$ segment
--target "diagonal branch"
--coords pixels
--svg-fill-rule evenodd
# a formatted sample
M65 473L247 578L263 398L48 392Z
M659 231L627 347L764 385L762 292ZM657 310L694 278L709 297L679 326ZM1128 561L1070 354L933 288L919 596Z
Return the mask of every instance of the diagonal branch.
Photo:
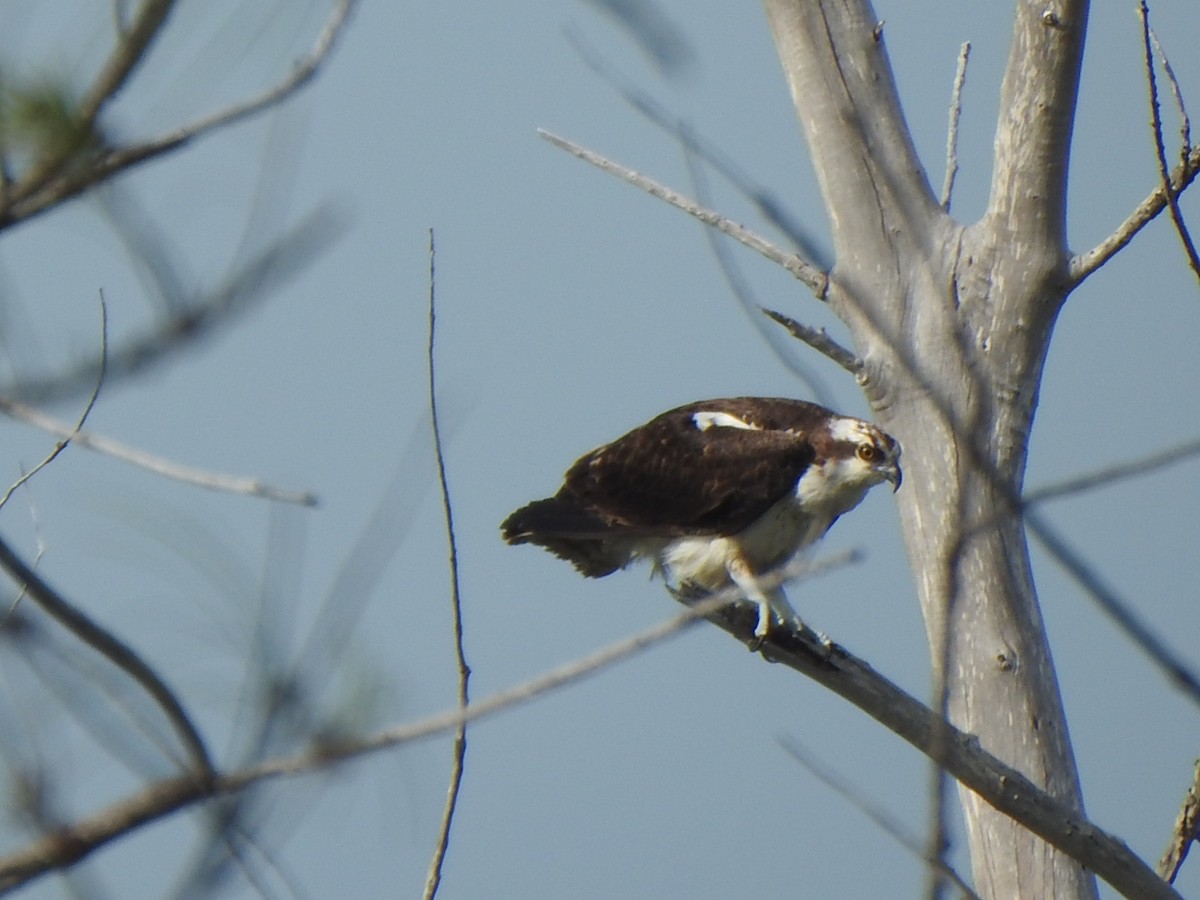
M80 102L79 113L86 122L93 122L104 105L118 93L136 67L144 59L152 42L160 32L167 17L175 6L175 0L146 0L131 27L121 29L119 43L90 88Z
M538 129L539 135L554 145L608 173L613 175L680 209L752 249L781 266L807 286L818 299L825 299L829 284L829 275L796 254L784 251L755 233L712 210L702 207L675 191L635 171L610 160L563 137Z
M778 739L784 751L812 775L864 815L878 828L902 846L915 858L951 882L966 900L982 900L955 869L937 855L928 853L914 834L909 834L902 823L888 814L854 785L823 764L795 738L789 736Z
M150 695L164 712L190 756L194 769L188 780L204 779L214 771L203 739L176 695L148 663L129 646L97 623L52 588L19 557L4 540L0 540L0 565L37 605L84 643L99 653L128 675Z
M862 361L852 352L829 337L824 328L815 328L803 324L785 314L760 306L762 313L787 329L792 336L802 341L825 356L856 377L862 374L864 366Z
M61 438L63 447L68 442L123 461L165 477L204 488L307 506L317 506L319 501L314 493L306 491L295 491L273 486L257 479L206 471L176 463L91 431L82 430L83 417L74 427L59 421L19 401L0 395L0 412ZM6 498L0 498L1 507Z
M1033 784L1029 779L980 747L978 739L958 730L840 646L827 644L808 629L798 633L781 627L772 631L763 649L764 656L808 676L854 704L935 761L983 799L1099 875L1123 895L1148 900L1181 900L1180 896L1121 842ZM207 781L185 776L154 783L142 792L45 837L0 860L0 891L22 885L45 873L71 865L117 837L199 801L240 791L269 779L303 774L405 743L453 731L461 725L510 708L585 677L680 633L702 616L747 643L753 639L757 612L748 604L730 607L738 592L727 591L705 599L682 614L543 675L470 704L411 723L394 726L361 739L318 748L297 756L276 758L239 771L219 774Z
M1120 251L1147 225L1167 207L1167 193L1161 185L1152 191L1110 235L1090 250L1076 255L1070 260L1067 275L1068 288L1073 289ZM1180 195L1193 183L1200 171L1200 145L1187 151L1186 160L1172 170L1170 177L1170 191L1176 196Z
M109 351L105 364L108 383L137 374L169 353L198 340L254 302L259 301L314 260L318 250L329 244L340 228L336 213L330 209L320 207L288 232L228 274L223 282L206 295L192 299L187 310L172 316L143 333L135 335ZM59 371L44 379L23 379L4 386L5 394L29 402L46 402L74 394L94 384L99 362L91 359L69 370Z

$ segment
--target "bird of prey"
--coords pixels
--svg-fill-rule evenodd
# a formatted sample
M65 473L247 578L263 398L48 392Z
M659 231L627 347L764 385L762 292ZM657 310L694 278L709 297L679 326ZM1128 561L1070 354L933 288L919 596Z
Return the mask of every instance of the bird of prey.
M793 399L742 397L696 402L664 413L614 441L584 455L570 467L557 494L518 509L502 523L502 535L509 544L533 543L570 562L586 577L603 577L639 559L650 559L671 590L689 600L730 588L759 606L755 640L759 646L768 633L773 614L783 622L800 623L781 590L778 571L800 551L820 539L839 516L857 506L871 487L887 480L897 491L901 485L900 446L894 438L865 420L840 415L818 405Z

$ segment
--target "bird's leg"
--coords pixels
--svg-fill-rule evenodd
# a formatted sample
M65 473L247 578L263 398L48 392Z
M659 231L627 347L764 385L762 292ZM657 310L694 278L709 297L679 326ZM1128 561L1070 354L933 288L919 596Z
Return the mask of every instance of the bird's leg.
M798 630L803 627L802 621L788 602L781 587L777 586L771 589L764 589L748 563L742 557L737 557L728 564L727 568L730 578L747 599L758 605L758 618L751 647L752 652L759 649L770 630L772 613L776 616L781 624L790 623Z

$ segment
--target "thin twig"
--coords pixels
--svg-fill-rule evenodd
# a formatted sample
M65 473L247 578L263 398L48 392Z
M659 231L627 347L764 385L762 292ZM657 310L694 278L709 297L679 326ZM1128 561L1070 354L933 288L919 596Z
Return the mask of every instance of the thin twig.
M1180 119L1180 162L1186 164L1188 152L1192 145L1190 118L1184 101L1181 87L1177 79L1170 61L1163 48L1156 33L1150 28L1150 35L1173 93Z
M1152 44L1150 32L1148 7L1145 0L1139 0L1139 15L1142 25L1145 62L1149 93L1149 100L1156 153L1160 169L1160 174L1170 216L1183 246L1193 273L1200 279L1200 259L1179 207L1175 193L1171 185L1171 174L1164 143Z
M447 538L450 576L450 594L458 675L457 698L459 710L466 709L469 703L469 689L470 669L465 658L457 547L452 509L438 414L435 375L436 306L435 301L435 251L434 230L429 230L429 311L428 368L429 400L435 452ZM430 865L423 897L427 900L433 900L440 886L442 871L464 772L467 746L467 724L465 720L455 729L450 780L438 838Z
M961 45L953 84L948 126L946 168L940 202L943 210L949 211L954 183L959 169L957 150L959 128L962 106L962 95L971 47L970 42L965 42Z
M762 313L783 326L795 337L819 352L853 375L858 376L863 370L863 362L851 351L839 344L828 336L824 328L815 328L805 325L782 313L764 307L760 307Z
M1166 882L1173 883L1189 851L1191 845L1200 836L1200 760L1197 760L1194 768L1193 781L1186 794L1174 827L1170 843L1158 865L1158 873Z
M202 737L175 694L152 668L133 649L93 620L52 588L19 557L4 540L0 538L0 565L37 605L83 642L125 672L154 699L169 720L192 760L195 770L190 777L208 777L214 770Z
M637 172L608 159L567 139L539 128L538 134L552 144L608 173L613 175L686 212L708 225L717 229L786 269L809 288L818 299L825 299L829 281L828 274L796 254L786 252L755 233L712 210L704 208L673 190Z
M81 430L76 426L70 426L19 401L0 396L0 413L4 414L62 438L60 449L70 442L168 478L203 488L307 506L316 506L319 501L313 492L295 491L271 486L257 479L207 471L176 463L95 433Z
M95 384L86 404L75 425L64 433L57 433L61 439L50 453L33 469L23 474L0 498L0 508L4 507L17 489L59 456L80 432L97 401L106 373L108 353L108 313L102 289L99 295L101 319L101 343L100 364Z
M934 869L957 886L964 896L973 900L981 899L959 874L941 856L928 854L917 837L909 833L901 822L889 814L848 781L823 764L795 738L790 736L782 736L777 739L784 751L811 774L864 815L878 828L907 850L911 855L925 863L927 867Z

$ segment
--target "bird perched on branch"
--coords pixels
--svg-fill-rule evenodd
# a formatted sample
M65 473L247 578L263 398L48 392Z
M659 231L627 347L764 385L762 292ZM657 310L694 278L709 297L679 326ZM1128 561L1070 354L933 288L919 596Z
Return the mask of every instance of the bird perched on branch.
M586 577L603 577L641 558L650 559L674 592L691 600L732 587L759 607L755 641L760 644L770 630L772 613L782 621L800 622L783 594L778 573L799 551L820 539L839 516L857 506L871 487L887 480L897 491L901 485L900 447L895 439L867 421L837 414L819 405L791 399L745 397L702 401L665 412L613 442L589 452L571 466L557 495L521 507L502 523L502 535L509 544L533 543L570 562Z

